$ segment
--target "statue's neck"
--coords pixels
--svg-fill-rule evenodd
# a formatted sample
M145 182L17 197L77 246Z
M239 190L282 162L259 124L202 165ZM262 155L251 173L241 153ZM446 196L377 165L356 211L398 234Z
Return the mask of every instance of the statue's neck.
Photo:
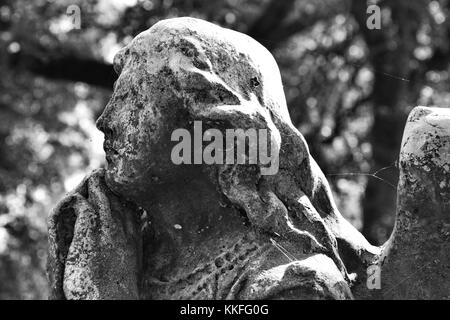
M163 266L167 269L174 268L191 262L193 267L203 259L213 258L220 253L221 246L233 241L248 232L244 219L235 208L225 205L224 200L213 184L206 179L197 178L183 184L164 185L151 195L151 201L147 201L143 206L148 213L155 240L151 240L156 244L151 250L159 251L164 250L170 261L170 265ZM162 265L154 268L162 268Z

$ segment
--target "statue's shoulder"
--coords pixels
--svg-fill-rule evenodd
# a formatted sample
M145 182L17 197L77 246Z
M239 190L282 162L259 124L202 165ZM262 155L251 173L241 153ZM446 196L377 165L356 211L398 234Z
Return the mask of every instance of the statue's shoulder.
M91 255L106 251L102 242L97 239L108 239L107 244L114 247L114 251L119 251L119 247L128 245L126 234L130 233L129 237L134 239L138 233L136 231L138 223L134 220L138 220L138 216L131 213L138 211L136 207L113 194L106 184L104 177L105 173L104 169L97 169L88 174L78 186L64 196L51 212L48 219L48 230L49 244L47 264L47 269L50 285L50 298L57 299L65 299L68 293L64 291L64 284L68 283L67 277L70 263L79 263L80 257L89 256L87 247L91 248ZM105 274L112 270L119 270L120 268L105 268ZM83 268L89 269L86 263ZM133 252L130 248L126 253ZM122 219L125 215L128 219ZM79 250L84 254L78 254ZM77 277L76 281L81 281Z
M88 183L95 183L101 186L104 179L105 172L103 168L94 170L84 177L84 179L72 190L65 195L51 211L48 217L48 224L50 237L55 236L58 231L65 233L64 230L60 230L60 227L64 227L72 229L75 223L76 215L75 208L84 202L79 200L85 200L89 198L88 189Z
M234 299L255 299L259 300L270 299L293 299L297 300L320 299L351 299L353 298L350 288L332 259L323 254L315 254L306 256L295 260L288 258L282 254L277 254L278 249L274 248L267 251L252 262L249 266L245 276L240 280L242 284L236 293Z
M89 181L99 181L104 178L104 169L98 169L91 172L72 190L65 195L52 210L48 217L48 230L49 244L47 264L47 271L51 290L50 298L55 299L64 299L65 297L62 289L62 285L64 273L64 266L66 259L74 234L74 230L77 217L77 211L82 208L79 206L84 206L88 197L88 185Z
M65 299L62 287L64 272L64 265L74 233L74 229L77 215L75 208L78 204L77 199L87 197L87 182L89 178L102 174L102 170L96 170L87 175L76 188L65 195L51 211L48 217L48 230L49 244L47 264L47 271L50 287L50 299Z

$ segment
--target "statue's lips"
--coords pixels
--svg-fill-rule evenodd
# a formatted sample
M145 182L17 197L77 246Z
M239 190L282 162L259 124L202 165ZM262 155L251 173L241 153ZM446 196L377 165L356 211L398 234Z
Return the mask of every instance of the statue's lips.
M103 145L103 149L104 149L106 155L106 159L108 162L112 162L114 160L119 156L119 152L114 148L113 147L111 141L107 140L105 140Z

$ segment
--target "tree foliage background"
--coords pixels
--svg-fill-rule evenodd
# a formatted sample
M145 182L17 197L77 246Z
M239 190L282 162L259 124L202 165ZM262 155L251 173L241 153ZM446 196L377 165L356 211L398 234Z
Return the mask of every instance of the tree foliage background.
M382 0L378 1L352 0L104 0L1 0L0 6L0 299L29 299L46 298L48 292L45 274L46 246L46 217L57 201L80 181L85 174L103 164L102 135L95 128L94 122L107 102L115 77L111 64L115 52L139 33L161 19L179 16L199 17L248 34L266 46L274 55L281 69L288 104L293 122L306 137L313 155L331 182L339 206L344 215L375 244L383 243L391 232L394 217L397 176L396 162L403 128L408 113L415 104L444 107L450 106L449 78L450 46L449 0ZM376 3L381 9L381 30L367 28L367 6ZM81 29L73 29L73 17L66 15L69 5L78 5L81 13Z

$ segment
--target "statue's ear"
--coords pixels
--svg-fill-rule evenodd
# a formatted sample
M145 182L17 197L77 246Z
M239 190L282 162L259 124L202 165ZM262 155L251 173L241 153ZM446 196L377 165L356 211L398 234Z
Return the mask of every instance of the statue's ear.
M246 141L247 130L254 129L258 132L256 146L248 147L258 151L258 162L262 175L273 175L278 172L279 162L279 154L281 147L281 135L272 118L271 112L260 105L257 99L253 96L252 100L244 102L238 105L217 105L213 107L205 108L198 110L195 115L195 120L199 120L207 123L214 124L214 126L221 126L225 129L235 129L235 134L239 135ZM267 152L270 147L270 153Z

